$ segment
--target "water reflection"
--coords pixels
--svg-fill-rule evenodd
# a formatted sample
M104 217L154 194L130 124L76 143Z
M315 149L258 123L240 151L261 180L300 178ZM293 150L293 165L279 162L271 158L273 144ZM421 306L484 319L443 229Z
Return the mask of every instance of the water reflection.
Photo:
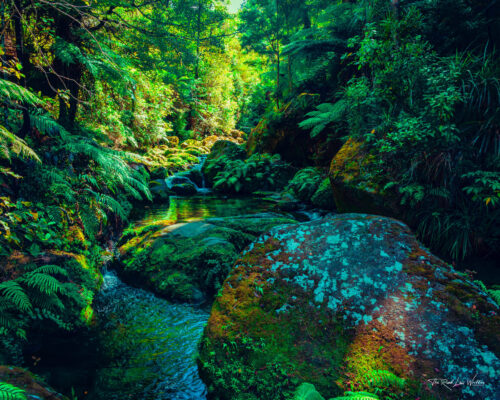
M226 217L270 211L273 207L274 203L261 198L244 197L232 198L227 198L211 195L207 196L181 197L174 196L170 198L170 204L160 204L145 208L141 215L137 219L137 226L143 226L161 222L169 221L172 223L194 221L214 217Z

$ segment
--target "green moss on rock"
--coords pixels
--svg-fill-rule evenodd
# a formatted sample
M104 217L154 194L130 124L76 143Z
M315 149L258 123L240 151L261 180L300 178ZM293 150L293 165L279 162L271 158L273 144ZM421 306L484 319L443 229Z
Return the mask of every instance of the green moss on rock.
M121 274L128 282L151 289L156 293L169 298L184 301L200 301L203 295L210 296L215 294L230 271L239 254L256 236L277 225L296 222L276 214L258 214L246 216L225 218L215 218L204 221L169 225L168 221L128 231L120 245L121 258L117 265Z

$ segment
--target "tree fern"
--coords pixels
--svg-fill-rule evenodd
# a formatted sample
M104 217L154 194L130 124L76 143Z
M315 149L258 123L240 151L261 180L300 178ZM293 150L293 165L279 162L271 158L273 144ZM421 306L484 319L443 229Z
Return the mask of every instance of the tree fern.
M43 104L42 100L37 96L33 93L21 86L13 82L0 78L0 99L4 100L14 101L35 106Z
M324 130L329 124L341 121L347 109L347 102L344 100L340 100L335 103L323 103L317 106L317 111L313 111L306 114L309 118L299 123L299 126L304 129L311 129L310 137L314 138Z
M5 382L0 382L0 400L27 400L24 390Z

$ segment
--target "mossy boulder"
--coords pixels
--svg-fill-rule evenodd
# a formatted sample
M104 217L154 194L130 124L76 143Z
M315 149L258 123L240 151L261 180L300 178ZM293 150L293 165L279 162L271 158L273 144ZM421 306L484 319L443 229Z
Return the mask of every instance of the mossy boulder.
M383 398L391 394L403 399L495 399L500 382L500 321L498 305L479 287L421 246L405 224L390 218L360 214L342 214L304 223L273 228L249 246L241 255L216 299L200 346L199 365L200 372L213 398L275 400L292 398L301 383L311 383L324 398L341 396L346 390L376 392ZM450 389L429 379L480 380L484 383L457 386Z
M11 386L9 387L0 388L0 399L15 399L20 398L13 395L9 395L8 391L12 392L12 386L22 390L24 392L24 396L29 399L56 400L68 400L66 397L58 393L51 388L40 378L29 371L22 368L11 366L6 366L0 365L0 384L5 383Z
M181 183L175 184L171 186L170 190L177 195L186 196L191 196L196 194L197 193L197 189L194 183L192 182L185 182Z
M382 175L376 164L376 157L365 148L364 143L350 138L337 153L330 164L329 178L331 182L336 209L340 212L361 212L401 218L403 215L397 194L383 189L387 178Z
M230 271L241 250L262 233L274 226L296 222L277 214L266 213L246 216L226 218L216 218L195 222L170 225L166 222L130 230L126 232L119 248L122 257L117 265L121 276L129 283L149 289L162 296L175 300L196 302L215 294Z

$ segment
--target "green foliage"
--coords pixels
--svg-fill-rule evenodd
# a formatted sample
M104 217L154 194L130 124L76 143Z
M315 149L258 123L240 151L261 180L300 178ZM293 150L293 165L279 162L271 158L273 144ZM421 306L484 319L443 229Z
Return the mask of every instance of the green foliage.
M301 128L310 130L311 139L320 134L326 127L333 123L341 121L346 111L347 106L345 100L341 100L335 103L323 103L317 106L317 111L312 111L306 114L309 118L298 124Z
M329 400L379 400L379 396L366 392L347 392L343 395L345 396L336 397Z
M488 289L488 294L494 299L496 303L500 306L500 289L490 289L489 291Z
M8 383L2 382L0 382L0 400L26 400L27 398L24 390L17 387Z
M240 193L250 193L258 188L263 189L276 186L279 173L275 166L281 161L279 155L271 156L267 154L260 155L256 154L244 160L237 159L233 161L224 155L209 162L217 163L223 165L223 170L217 173L213 187L217 191Z
M319 187L323 179L321 171L316 168L312 167L308 167L298 171L290 181L287 186L286 190L291 192L301 200L305 202L310 202L312 197Z
M382 370L372 370L365 374L363 378L363 382L367 387L374 388L390 387L395 388L403 389L405 385L405 380L397 376L390 371Z
M39 267L27 265L20 276L12 280L3 281L0 285L0 309L1 313L0 324L0 335L9 335L14 334L22 339L26 339L26 328L30 321L37 319L47 319L56 323L58 327L68 330L72 328L72 324L67 321L67 317L61 315L65 308L65 304L69 304L73 301L80 302L79 293L73 289L74 284L68 281L69 277L68 272L62 267L55 265L44 265Z
M324 400L324 397L316 391L315 386L309 383L302 383L296 390L294 394L293 400Z

